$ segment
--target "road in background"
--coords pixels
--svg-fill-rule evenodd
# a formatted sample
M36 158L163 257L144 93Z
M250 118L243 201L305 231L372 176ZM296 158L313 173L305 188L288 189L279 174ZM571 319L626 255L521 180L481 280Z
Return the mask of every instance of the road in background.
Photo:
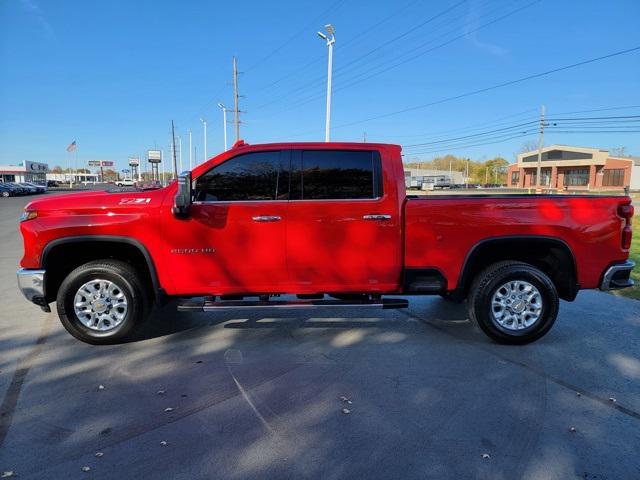
M449 304L438 297L412 297L409 310L338 310L306 312L265 311L209 314L176 314L174 304L157 311L134 343L99 347L80 343L65 332L54 313L46 314L22 298L14 279L22 249L18 228L19 211L32 197L0 199L0 299L0 471L14 471L21 478L230 478L366 478L597 479L640 478L640 302L597 292L581 292L576 303L563 302L557 323L545 338L529 346L511 347L494 344L468 322L464 305Z

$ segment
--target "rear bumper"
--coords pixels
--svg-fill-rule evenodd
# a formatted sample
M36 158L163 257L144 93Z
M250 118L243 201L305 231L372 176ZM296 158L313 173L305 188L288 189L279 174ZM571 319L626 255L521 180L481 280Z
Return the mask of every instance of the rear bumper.
M636 263L632 261L628 260L623 263L612 265L604 272L600 286L600 290L604 291L625 288L633 286L634 282L630 277L631 272Z
M46 301L45 290L45 270L37 269L26 269L22 268L17 271L17 279L19 287L26 299L48 311L49 307Z

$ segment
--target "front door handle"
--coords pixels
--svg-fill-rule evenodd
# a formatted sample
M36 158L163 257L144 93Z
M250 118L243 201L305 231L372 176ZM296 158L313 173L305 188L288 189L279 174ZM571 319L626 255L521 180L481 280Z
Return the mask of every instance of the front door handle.
M369 214L362 216L363 220L389 220L391 219L391 215L387 214Z
M251 220L258 222L276 222L281 220L281 216L255 216L251 218L253 219Z

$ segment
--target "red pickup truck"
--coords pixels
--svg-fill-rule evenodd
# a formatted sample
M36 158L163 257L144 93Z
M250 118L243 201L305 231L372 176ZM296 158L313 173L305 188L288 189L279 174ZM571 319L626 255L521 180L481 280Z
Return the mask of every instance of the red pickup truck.
M407 195L400 146L363 143L293 143L248 145L240 141L230 150L185 173L165 188L122 192L97 191L54 196L29 203L25 209L20 227L25 243L17 282L27 298L49 312L49 303L56 301L58 314L65 328L76 338L96 345L124 340L149 315L154 303L179 296L178 311L213 311L238 308L363 307L401 308L409 303L397 296L438 295L453 301L467 300L470 316L486 334L498 342L520 344L536 340L549 331L557 316L559 299L574 300L579 289L607 289L630 287L633 262L628 260L633 209L628 196L552 195L449 195L418 198Z

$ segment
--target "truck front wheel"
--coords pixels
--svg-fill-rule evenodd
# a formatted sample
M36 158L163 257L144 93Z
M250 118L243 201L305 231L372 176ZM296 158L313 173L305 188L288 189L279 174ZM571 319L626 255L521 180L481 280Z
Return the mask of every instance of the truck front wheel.
M89 344L108 344L121 342L131 336L135 328L142 323L148 312L148 293L135 269L127 263L116 260L100 260L83 264L72 271L62 282L57 295L57 309L60 320L67 331L76 338Z
M468 302L470 318L477 323L484 333L497 342L507 344L524 344L532 342L544 336L552 327L557 317L559 301L555 286L548 276L539 269L527 263L512 261L494 263L479 274L472 283Z

